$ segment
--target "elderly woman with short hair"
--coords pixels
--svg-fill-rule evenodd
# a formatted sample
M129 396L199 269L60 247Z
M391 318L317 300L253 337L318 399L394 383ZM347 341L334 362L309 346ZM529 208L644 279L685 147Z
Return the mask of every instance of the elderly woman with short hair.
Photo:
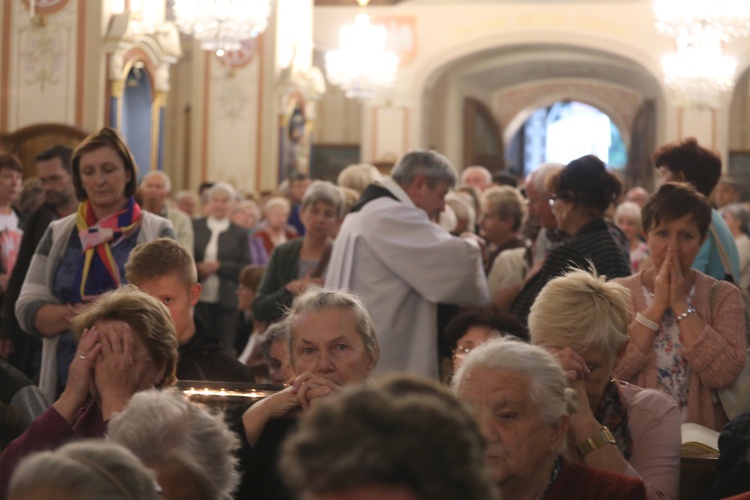
M241 454L245 474L238 498L286 498L290 496L282 484L275 466L281 443L291 429L295 427L298 414L317 404L320 400L338 392L346 385L360 383L367 379L378 360L379 346L372 320L362 300L354 293L338 290L324 290L317 287L311 287L295 299L285 322L289 328L289 364L295 377L290 386L254 404L243 414L240 432L246 442Z
M149 390L135 394L124 410L113 417L108 428L108 439L126 447L156 474L164 499L231 500L233 492L239 482L239 474L236 468L238 460L235 455L239 445L239 439L227 426L221 413L212 414L204 407L191 402L182 394L174 390Z
M36 419L25 433L9 445L0 456L0 498L2 498L10 475L20 459L32 452L56 447L72 439L104 436L111 415L122 410L136 392L154 387L174 385L178 353L177 339L174 324L166 308L160 301L130 284L102 296L72 321L73 332L79 340L66 387L59 399L46 411Z
M349 165L340 172L337 178L337 182L338 186L354 189L360 196L369 185L382 179L382 173L372 164L361 164Z
M544 349L514 340L501 338L487 341L468 355L453 380L453 388L459 397L473 407L488 443L487 456L503 498L524 500L589 499L631 499L646 498L646 492L641 480L589 467L581 463L563 459L571 417L576 411L575 391L569 387L565 373L553 356Z
M282 196L273 196L267 200L263 205L264 220L254 233L252 237L261 242L268 257L273 252L274 248L298 237L297 231L288 222L292 208L291 204L287 198Z
M322 285L332 249L331 239L337 227L343 201L339 188L328 181L316 181L308 187L302 201L300 216L306 231L304 237L290 241L274 249L269 261L253 306L254 318L259 321L272 322L277 320L283 315L294 299L312 284Z
M488 257L485 263L485 273L489 274L496 257L505 250L524 247L526 243L518 236L526 213L526 204L520 193L515 188L508 186L496 186L484 190L480 197L480 212L478 220L479 233L487 242Z
M156 486L152 473L128 449L116 444L93 439L80 442L70 443L54 451L46 451L33 455L22 462L14 474L10 485L9 500L29 500L41 498L54 498L58 500L96 500L100 499L117 500L159 500L163 499Z
M638 204L628 201L619 204L615 210L614 219L615 225L624 233L627 238L632 271L636 272L650 265L650 261L648 247L645 242L641 240L642 232L642 223L641 208Z
M718 431L728 420L721 406L714 402L713 391L731 386L742 372L745 362L746 342L744 304L739 290L729 282L718 280L691 268L707 235L712 213L707 199L689 184L666 183L650 198L643 209L643 226L653 262L652 266L629 278L613 280L630 290L629 307L631 320L628 330L629 340L619 358L614 371L618 378L642 387L662 390L672 397L678 405L682 422L693 422Z
M235 189L227 183L219 182L207 190L208 206L208 216L193 220L194 240L194 255L199 279L202 285L200 298L196 308L196 314L217 333L223 349L232 354L235 354L235 345L237 310L237 295L238 277L242 269L251 263L247 231L232 222L229 216L237 197Z
M532 343L546 348L553 352L564 370L572 387L578 392L579 411L572 416L569 440L577 449L577 459L590 466L635 477L644 481L650 498L677 498L679 486L680 448L681 443L679 414L675 403L666 395L656 390L640 388L618 380L612 374L618 353L627 341L627 331L630 320L627 289L583 270L576 270L548 282L531 308L529 326ZM586 447L592 441L595 447Z

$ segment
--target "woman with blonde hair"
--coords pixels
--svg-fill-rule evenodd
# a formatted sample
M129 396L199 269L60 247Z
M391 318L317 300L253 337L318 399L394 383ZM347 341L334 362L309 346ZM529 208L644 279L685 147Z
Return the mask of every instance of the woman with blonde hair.
M337 184L341 187L346 187L357 191L360 196L367 187L374 182L379 181L382 177L380 171L373 165L364 163L362 164L351 165L343 169L340 173L337 179Z
M630 320L627 289L584 270L574 270L548 282L538 296L530 311L529 322L531 341L550 350L564 369L571 385L578 392L579 410L572 416L568 442L578 451L577 459L593 467L627 475L643 480L650 498L677 498L679 482L680 452L680 434L679 415L675 403L666 395L656 390L640 388L618 380L612 373L618 354L627 342L627 331Z
M650 263L648 247L645 242L641 240L642 230L642 226L641 207L633 202L625 201L617 206L614 216L615 225L624 233L627 238L629 246L629 252L632 271L637 272L641 269L648 267Z

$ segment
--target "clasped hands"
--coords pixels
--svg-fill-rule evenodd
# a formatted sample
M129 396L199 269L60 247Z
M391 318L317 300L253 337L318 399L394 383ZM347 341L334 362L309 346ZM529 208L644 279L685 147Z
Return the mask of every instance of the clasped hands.
M666 310L670 308L678 315L688 309L687 300L687 293L685 289L686 280L680 266L680 259L675 249L668 247L667 254L659 269L655 270L656 274L654 278L654 300L652 305L655 309L654 313L657 318L661 318Z
M293 382L290 386L275 394L268 397L265 403L273 405L273 410L269 418L279 418L290 414L299 409L307 409L317 404L321 399L340 391L342 387L336 383L324 377L307 372L304 372L295 378Z

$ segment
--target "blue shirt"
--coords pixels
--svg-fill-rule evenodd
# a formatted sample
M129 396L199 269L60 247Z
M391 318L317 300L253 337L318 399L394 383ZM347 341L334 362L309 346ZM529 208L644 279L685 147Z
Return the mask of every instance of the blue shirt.
M721 259L720 253L713 235L713 231L709 230L707 237L693 263L692 268L720 280L726 279L726 271ZM733 236L727 225L717 210L712 209L712 220L711 225L714 229L728 257L732 271L734 283L739 285L740 269L739 257L737 247Z

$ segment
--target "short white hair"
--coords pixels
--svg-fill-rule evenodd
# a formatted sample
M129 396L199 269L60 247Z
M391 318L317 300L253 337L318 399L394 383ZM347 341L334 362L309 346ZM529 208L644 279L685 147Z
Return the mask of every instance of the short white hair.
M226 182L217 182L211 187L206 191L206 199L209 200L213 197L213 195L219 192L223 192L227 194L232 202L237 201L238 195L236 189L230 184Z
M92 439L68 444L54 451L45 451L31 455L21 462L12 477L9 487L9 498L20 498L41 490L52 490L58 493L72 495L77 498L123 500L141 499L146 500L157 500L162 498L156 487L155 477L132 452L120 445L106 442L100 439Z
M280 208L287 212L291 212L291 204L287 198L282 196L275 196L268 199L265 203L263 208L264 214L275 208Z
M144 175L141 181L142 185L148 177L154 175L161 177L165 183L166 192L171 193L171 179L166 173L161 170L151 170Z
M126 446L148 466L176 465L197 480L208 498L231 500L233 492L239 483L238 460L235 454L240 445L237 435L228 428L222 414L211 414L203 407L189 401L185 396L173 389L141 391L135 394L122 412L115 414L108 426L108 439Z
M629 201L625 201L617 205L614 216L615 224L619 221L620 217L628 217L636 221L638 226L640 227L642 223L641 207L637 203Z
M576 391L569 387L564 371L552 355L543 348L526 343L514 338L502 337L488 340L470 352L453 378L452 385L454 392L458 392L468 374L477 369L504 370L516 373L528 378L531 397L546 424L553 425L563 417L572 415L577 410Z
M461 174L461 184L464 185L467 178L470 173L474 172L478 172L482 173L486 180L487 185L492 184L492 174L486 167L482 166L475 165L464 168Z

